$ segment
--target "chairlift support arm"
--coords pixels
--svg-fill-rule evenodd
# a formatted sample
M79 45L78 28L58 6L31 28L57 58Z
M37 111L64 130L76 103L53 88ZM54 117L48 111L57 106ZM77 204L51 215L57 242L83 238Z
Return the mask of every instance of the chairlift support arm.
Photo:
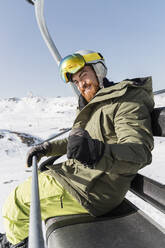
M51 37L46 24L44 16L44 0L25 0L34 5L35 9L35 13L38 26L40 30L42 36L49 50L57 64L59 67L60 62L62 59L62 58L54 42ZM73 90L77 97L79 97L80 94L76 86L71 82L70 83L70 84Z

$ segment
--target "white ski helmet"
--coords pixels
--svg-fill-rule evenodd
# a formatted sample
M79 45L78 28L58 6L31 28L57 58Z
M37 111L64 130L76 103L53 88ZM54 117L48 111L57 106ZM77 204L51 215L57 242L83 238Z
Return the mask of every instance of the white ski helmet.
M93 51L87 50L80 50L75 53L71 55L69 55L63 58L60 63L59 68L60 75L63 81L67 83L68 82L72 80L72 75L77 72L81 69L86 65L91 65L95 72L99 82L100 88L104 87L103 86L103 80L106 76L107 72L107 68L106 68L103 56L99 53Z
M106 77L107 73L107 68L105 64L105 62L103 56L99 53L98 53L101 57L103 59L98 59L85 63L87 64L91 64L95 72L99 82L100 88L104 87L103 86L103 79ZM83 56L84 55L95 53L97 52L90 50L78 50L80 51L76 51L75 54L79 54Z

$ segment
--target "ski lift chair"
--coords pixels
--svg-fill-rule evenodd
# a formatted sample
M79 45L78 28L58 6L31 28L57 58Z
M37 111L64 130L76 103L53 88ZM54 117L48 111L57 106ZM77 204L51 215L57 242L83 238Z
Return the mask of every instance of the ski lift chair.
M102 248L133 248L131 247L140 248L165 248L165 230L160 225L129 201L126 198L119 206L109 213L103 216L97 217L93 217L88 214L72 215L54 217L46 220L46 237L48 248ZM146 177L139 174L138 173L131 185L130 190L144 200L151 204L165 214L165 186ZM152 114L152 124L154 136L160 136L165 137L165 107L161 108L155 108Z

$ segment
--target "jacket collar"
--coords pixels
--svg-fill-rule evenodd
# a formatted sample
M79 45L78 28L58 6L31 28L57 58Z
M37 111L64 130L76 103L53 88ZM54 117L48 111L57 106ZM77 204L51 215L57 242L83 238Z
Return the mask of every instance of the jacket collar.
M144 89L144 90L148 92L149 95L153 95L152 86L152 78L150 77L146 77L142 78L138 78L130 79L126 79L109 87L100 89L96 94L94 98L88 103L88 105L93 104L97 102L104 101L106 100L120 97L125 94L128 88L130 87L139 88L139 87Z

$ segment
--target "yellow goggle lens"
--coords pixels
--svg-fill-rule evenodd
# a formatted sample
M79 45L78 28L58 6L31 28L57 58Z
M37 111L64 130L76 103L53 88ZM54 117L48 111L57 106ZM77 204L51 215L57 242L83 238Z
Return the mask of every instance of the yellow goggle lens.
M85 66L85 61L83 57L84 56L78 55L80 54L76 54L74 55L70 55L61 60L59 68L60 70L61 79L62 78L64 82L68 82L70 81L67 75L68 74L73 74L75 73Z

